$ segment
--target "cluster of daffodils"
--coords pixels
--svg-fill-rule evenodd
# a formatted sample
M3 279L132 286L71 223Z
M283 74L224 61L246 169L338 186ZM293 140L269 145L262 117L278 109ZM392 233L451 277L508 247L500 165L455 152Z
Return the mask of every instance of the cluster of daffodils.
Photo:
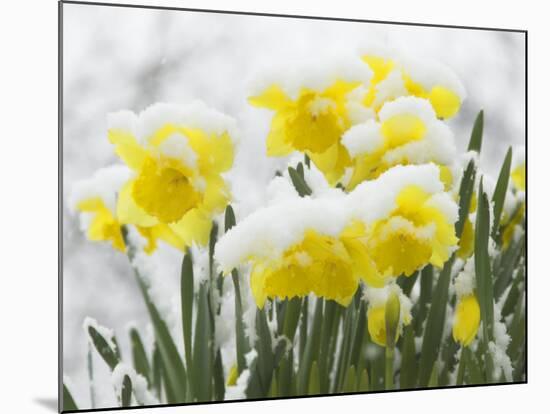
M124 165L117 165L101 170L90 179L77 183L71 197L72 208L82 212L83 224L87 228L89 239L110 241L118 250L125 251L121 228L125 225L135 227L147 242L144 250L149 254L156 249L159 240L181 250L195 243L203 246L207 244L213 216L223 212L230 199L230 190L223 174L231 168L233 161L236 130L235 120L210 108L198 101L186 106L155 104L138 114L128 111L122 111L108 115L108 138L115 152Z
M140 383L141 395L150 391L169 403L385 389L523 379L521 371L524 321L525 159L523 148L509 149L497 181L482 173L479 164L483 115L478 116L467 155L458 153L449 120L459 112L467 93L452 70L429 60L393 57L382 51L304 63L294 62L259 80L249 98L250 105L272 111L271 126L265 140L267 157L288 157L288 171L279 171L267 186L268 202L252 212L233 211L227 176L235 159L237 130L235 120L199 102L183 106L156 103L138 114L126 110L109 115L107 137L120 161L75 185L68 204L80 215L81 226L90 240L107 242L133 259L137 249L151 255L162 243L185 253L181 270L181 308L172 313L182 317L184 348L180 354L157 308L160 299L151 300L150 280L141 279L140 261L132 261L153 325L160 363L168 368L160 385L142 361L135 371L118 369L116 392L120 402L130 402L128 382ZM92 343L113 370L117 344L103 346L97 330L90 332Z

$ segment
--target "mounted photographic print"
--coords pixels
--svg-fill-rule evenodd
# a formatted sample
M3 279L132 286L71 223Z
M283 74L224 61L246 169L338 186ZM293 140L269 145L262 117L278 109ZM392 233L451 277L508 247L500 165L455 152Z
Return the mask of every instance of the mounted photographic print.
M60 351L62 411L69 411L290 398L526 382L526 31L354 20L64 2L60 3L61 81L60 169L61 187Z

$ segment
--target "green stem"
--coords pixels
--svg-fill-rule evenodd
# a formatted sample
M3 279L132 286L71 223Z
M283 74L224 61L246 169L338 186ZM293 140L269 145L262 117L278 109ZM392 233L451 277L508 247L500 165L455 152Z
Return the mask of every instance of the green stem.
M462 385L464 381L465 365L465 361L466 357L467 347L462 347L461 350L457 376L456 385Z
M386 347L385 350L385 389L390 390L394 388L393 379L394 352L394 347Z

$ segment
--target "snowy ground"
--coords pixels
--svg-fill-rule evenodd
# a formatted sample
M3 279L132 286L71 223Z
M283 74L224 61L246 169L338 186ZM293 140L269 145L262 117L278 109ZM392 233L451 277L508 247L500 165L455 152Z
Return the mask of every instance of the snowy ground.
M246 101L251 79L263 68L274 62L284 62L288 55L314 56L318 52L349 50L371 44L380 44L437 59L453 68L467 88L468 98L460 113L451 123L456 134L458 149L465 148L472 122L478 109L485 108L486 123L482 165L494 176L508 146L524 143L525 94L524 39L521 34L471 30L412 27L381 24L338 22L119 8L64 4L64 57L63 194L65 200L74 182L91 175L96 169L118 162L106 137L106 113L122 109L141 110L150 104L159 101L182 103L197 98L237 119L242 132L240 148L231 177L234 198L241 207L240 214L244 215L262 202L267 183L284 160L266 158L264 141L269 125L269 114L249 106ZM86 364L87 343L82 327L85 316L90 316L115 330L127 361L130 355L125 329L130 321L146 332L148 317L125 257L105 245L87 242L79 229L77 220L64 205L63 225L64 285L63 354L64 372L75 383L75 399L88 403ZM177 287L179 254L165 247L160 254L168 265L162 284L167 291ZM114 402L108 389L96 398L106 404ZM100 363L95 363L96 375L100 380L107 375Z

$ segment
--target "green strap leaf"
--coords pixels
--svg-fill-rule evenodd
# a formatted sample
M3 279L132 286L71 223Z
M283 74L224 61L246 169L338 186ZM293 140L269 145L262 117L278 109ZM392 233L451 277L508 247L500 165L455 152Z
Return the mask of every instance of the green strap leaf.
M111 347L105 339L93 326L88 326L88 333L90 337L95 348L99 354L107 364L112 371L120 361L115 350L111 348Z
M488 343L493 340L494 308L494 292L490 259L488 251L490 222L489 203L487 195L483 190L483 182L481 181L479 186L478 207L476 216L475 237L475 268L476 290L480 307L481 318L483 329L482 347L485 357L485 371L487 381L492 382L492 377L493 367L488 347Z
M478 114L475 120L471 135L470 141L468 147L468 151L475 151L480 153L482 144L483 129L484 123L484 112L482 109Z
M131 406L132 387L132 383L130 377L126 374L123 379L121 394L120 398L122 407L127 407Z
M512 156L512 150L510 147L507 152L498 177L492 199L493 203L494 219L492 233L492 237L496 240L499 231L502 212L508 186L510 176Z
M236 225L236 220L235 216L234 211L231 205L230 204L226 207L225 214L225 232L229 231L232 227Z
M133 327L130 331L130 336L132 355L134 368L138 374L140 374L146 378L150 388L153 383L153 378L148 358L142 341L138 331Z
M356 392L357 390L357 376L355 370L355 366L352 365L349 369L347 373L346 379L342 391L345 393L349 393Z
M294 186L299 195L302 197L308 196L312 194L312 191L305 181L303 177L292 167L288 167L289 175Z
M452 256L445 264L439 276L435 289L431 306L429 310L421 351L419 369L418 382L420 387L426 387L429 383L431 374L440 349L444 326L452 266L454 262L454 256Z
M366 368L364 368L361 375L360 375L358 387L358 391L361 392L368 392L370 389L368 372Z
M317 361L313 361L313 362L310 373L309 379L308 390L307 395L319 395L320 393L320 388L319 373Z
M152 387L154 388L156 397L160 400L162 391L162 378L163 374L162 359L158 346L155 341L153 350L152 365Z
M410 389L415 388L417 378L418 368L416 360L416 351L414 337L414 330L412 324L404 328L402 344L402 359L400 375L400 389Z
M297 392L300 394L305 394L309 388L309 381L311 369L314 360L318 358L320 342L321 329L324 299L318 298L316 302L312 327L306 347L303 359L300 363L297 380Z
M457 238L461 238L466 220L469 214L471 199L473 194L476 174L475 164L474 160L470 160L463 174L459 189L459 218L455 225L455 230Z
M193 352L193 378L194 382L193 389L193 401L210 401L212 394L212 369L211 348L213 345L211 342L211 323L208 299L208 282L204 282L200 285L199 290Z
M65 384L63 384L63 397L62 408L62 412L69 411L74 411L78 410L78 406L77 406L73 397L69 390Z
M185 357L188 373L193 372L192 363L193 358L192 349L192 333L193 315L194 293L194 279L192 257L189 249L184 256L181 267L180 291L181 299L181 311ZM190 381L188 385L193 393L192 388L192 382Z
M186 392L187 386L186 375L186 371L178 351L172 338L165 322L161 317L156 307L150 299L147 288L141 277L136 270L136 275L138 283L151 318L159 351L161 356L164 376L164 381L167 397L169 403L182 403L186 401Z

